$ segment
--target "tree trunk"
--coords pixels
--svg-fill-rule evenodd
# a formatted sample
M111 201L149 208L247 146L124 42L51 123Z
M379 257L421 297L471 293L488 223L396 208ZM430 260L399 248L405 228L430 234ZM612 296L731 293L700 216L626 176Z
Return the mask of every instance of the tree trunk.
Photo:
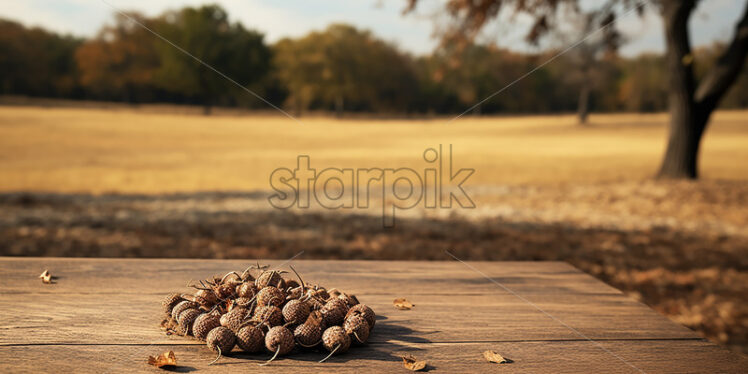
M703 117L693 103L682 98L670 98L670 112L671 118L670 129L666 152L658 174L659 178L695 179L698 175L698 153L701 139L707 122L702 119Z
M590 92L590 88L588 82L583 82L580 91L577 114L578 114L578 120L580 125L584 125L587 123L588 115L588 109Z
M335 107L336 117L340 119L343 115L344 105L344 99L342 95L337 95L335 101Z
M697 119L697 107L693 99L694 83L692 64L693 57L691 53L688 31L688 20L695 5L694 0L667 0L662 3L662 14L665 28L666 50L666 63L669 74L669 98L670 120L669 136L665 155L657 177L666 178L687 178L692 179L697 177L697 162L698 150L702 132L701 125Z
M301 117L302 113L302 102L303 102L300 94L294 94L294 116L298 118L299 117Z
M698 175L698 154L701 139L709 120L711 114L740 72L748 52L748 5L736 29L733 40L696 89L693 74L692 63L694 59L691 53L687 26L689 17L695 6L695 0L663 0L662 9L667 47L666 56L667 67L670 74L669 102L671 119L669 136L665 155L658 176L665 178L682 178L695 179Z

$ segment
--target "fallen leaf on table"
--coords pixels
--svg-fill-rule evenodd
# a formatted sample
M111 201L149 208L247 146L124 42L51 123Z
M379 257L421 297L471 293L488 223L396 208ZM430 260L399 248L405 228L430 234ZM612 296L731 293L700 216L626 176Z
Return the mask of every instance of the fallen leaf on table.
M423 360L419 360L415 358L415 357L411 355L402 356L403 362L403 366L407 369L411 371L420 371L425 369L427 365L427 362Z
M168 368L176 367L177 365L176 357L173 351L169 351L164 353L163 353L156 357L152 356L148 356L148 364L161 368L167 367Z
M52 277L48 270L44 270L44 272L39 276L44 284L51 284L52 282Z
M403 298L398 298L393 301L393 303L394 307L401 310L409 310L416 305L410 303L407 299Z
M484 358L489 362L500 364L509 362L509 360L508 360L499 354L495 352L490 350L487 350L483 352L483 354Z

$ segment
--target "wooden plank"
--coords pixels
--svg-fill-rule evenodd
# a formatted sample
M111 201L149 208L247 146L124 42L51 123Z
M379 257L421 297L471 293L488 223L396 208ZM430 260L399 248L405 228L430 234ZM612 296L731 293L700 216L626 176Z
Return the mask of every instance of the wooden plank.
M316 362L325 355L321 352L296 353L263 368L257 365L270 357L267 353L252 355L234 352L231 357L222 358L216 365L208 366L215 356L206 348L194 345L68 345L0 347L1 366L5 372L33 373L48 372L102 373L137 372L155 373L159 371L145 364L146 357L173 349L183 372L216 373L289 373L300 374L325 372L358 374L365 373L408 373L402 368L400 355L411 354L428 361L432 372L455 373L495 372L510 373L639 373L635 369L606 352L594 343L583 341L552 341L548 342L531 342L422 344L402 342L369 345L355 348L322 364ZM699 340L652 341L636 340L632 341L602 341L597 343L646 373L745 373L748 360L709 343ZM512 363L499 365L483 362L481 351L492 349L513 360Z
M106 259L26 258L0 257L0 269L3 273L4 283L0 287L5 292L52 292L50 288L41 288L35 276L45 269L60 277L60 281L55 287L54 292L87 293L139 293L145 290L162 294L184 288L189 279L203 279L211 275L246 268L251 262L238 260ZM406 284L409 294L480 294L497 292L496 285L458 262L425 262L347 261L343 267L333 261L294 260L293 265L307 280L325 284L351 284L345 289L357 294L381 294L389 290L400 289ZM595 279L562 262L502 262L489 264L482 271L513 290L526 294L559 294L563 293L622 294L617 290ZM81 290L81 282L98 282L96 287L91 287ZM284 262L280 260L269 260L262 263L274 266ZM475 263L480 269L483 264ZM149 287L141 287L146 282Z
M389 295L360 295L360 300L373 308L380 317L376 333L371 337L372 341L382 342L407 336L415 342L441 342L578 339L577 334L513 296L499 293L476 296L411 295L400 293ZM0 326L9 327L0 337L0 344L83 343L105 342L111 344L134 343L173 343L173 338L164 336L157 327L161 319L160 295L113 295L109 296L77 294L66 297L28 298L27 294L0 295L4 312L0 317ZM684 327L675 325L664 317L620 295L593 296L589 295L569 296L534 295L530 299L545 311L592 339L659 339L694 338L693 332ZM412 311L398 311L392 305L393 298L404 296L417 305Z
M493 369L481 361L480 352L491 347L516 361L500 367L503 372L631 372L635 370L613 356L618 355L646 372L738 372L746 360L699 338L695 334L564 263L470 263L548 313L552 318L458 262L293 261L293 265L308 280L354 292L380 316L369 345L357 348L327 365L316 364L322 352L299 354L265 369L253 364L268 355L221 359L221 365L207 367L212 355L200 342L176 336L166 336L158 327L161 297L169 291L186 291L185 281L242 268L246 261L182 260L0 258L0 271L4 280L0 287L0 371L59 372L154 371L142 363L146 356L172 348L188 370L232 372L288 372L291 367L298 373L326 371L344 372L367 372L400 370L398 354L410 352L429 359L438 372L473 372ZM394 297L407 297L417 306L411 311L400 311L391 307ZM55 285L43 285L36 277L46 267L59 278ZM598 342L588 342L563 324ZM267 261L273 266L283 261Z

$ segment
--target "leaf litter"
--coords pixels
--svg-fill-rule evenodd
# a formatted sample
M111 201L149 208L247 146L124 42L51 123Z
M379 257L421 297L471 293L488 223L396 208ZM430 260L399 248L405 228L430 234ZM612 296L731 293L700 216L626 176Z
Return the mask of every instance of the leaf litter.
M159 368L165 368L163 369L173 368L177 366L176 354L172 351L168 351L161 354L155 357L150 355L148 358L148 364L152 365Z
M427 363L425 360L419 360L415 357L411 355L407 355L405 356L400 356L403 360L403 366L407 369L411 371L422 371L426 369Z
M415 305L408 301L407 299L403 298L398 298L393 301L393 304L396 309L403 310L408 310L412 309Z

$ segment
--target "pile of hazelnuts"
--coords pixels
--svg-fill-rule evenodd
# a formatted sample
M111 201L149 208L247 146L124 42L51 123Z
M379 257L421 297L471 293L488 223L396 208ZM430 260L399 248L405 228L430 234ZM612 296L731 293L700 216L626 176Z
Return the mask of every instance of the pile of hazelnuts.
M375 313L370 307L359 303L356 297L334 289L326 289L318 285L305 284L297 272L291 267L298 280L284 278L285 271L273 270L258 265L248 267L242 274L235 272L190 284L196 290L193 295L175 293L168 295L162 303L166 317L162 324L168 331L173 331L182 336L191 336L206 342L208 347L218 354L214 362L237 347L247 353L258 353L266 350L274 355L262 365L268 364L280 356L287 355L295 350L314 349L321 346L330 352L321 362L325 361L333 355L346 352L352 344L365 344L375 324Z

